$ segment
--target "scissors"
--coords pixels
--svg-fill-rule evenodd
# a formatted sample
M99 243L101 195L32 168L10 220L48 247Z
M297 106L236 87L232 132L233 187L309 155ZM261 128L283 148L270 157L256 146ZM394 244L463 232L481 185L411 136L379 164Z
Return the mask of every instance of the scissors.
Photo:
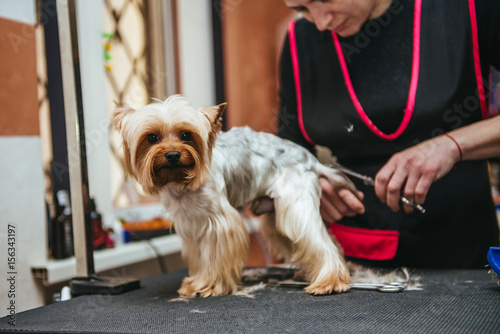
M373 178L353 171L337 163L333 163L329 166L340 170L346 174L361 180L367 185L372 186L374 186L374 180ZM400 198L401 202L405 204L414 208L423 214L424 213L426 212L425 208L424 208L420 205L413 202L401 195Z
M351 283L350 285L351 289L364 290L373 290L381 292L387 292L391 293L396 292L400 292L404 291L407 287L407 283L399 282L392 282L390 283ZM281 281L275 281L269 282L276 286L291 287L296 287L300 288L305 287L310 284L308 282L298 281L291 279Z
M375 290L381 292L400 292L406 289L407 285L407 284L399 282L393 282L391 283L351 283L350 285L352 289Z
M296 268L269 267L264 268L244 268L242 274L242 284L253 284L260 281L265 283L270 286L276 286L296 288L303 288L309 285L310 283L293 278L296 272ZM367 290L372 290L382 292L387 292L391 293L404 291L408 287L409 281L409 277L407 271L402 270L406 277L406 281L400 282L396 281L388 283L351 283L350 286L352 289Z

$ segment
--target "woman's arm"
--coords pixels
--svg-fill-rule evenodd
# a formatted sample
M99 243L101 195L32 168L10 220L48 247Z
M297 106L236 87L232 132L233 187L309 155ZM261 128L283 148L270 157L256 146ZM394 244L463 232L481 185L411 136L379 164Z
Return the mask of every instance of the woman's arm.
M462 150L463 160L474 160L490 158L500 156L500 115L486 120L481 121L459 129L450 132L449 134L453 136Z
M395 154L381 169L375 178L375 190L378 197L394 211L399 210L399 198L402 190L405 197L419 204L423 204L431 184L447 174L454 165L461 160L472 160L500 156L500 117L496 117L481 121L465 127L451 131L448 135L452 137L441 136L428 140L417 145ZM500 1L496 0L475 0L477 19L481 61L486 66L491 65L500 70ZM412 208L405 206L405 212L412 212Z
M375 191L380 200L385 203L394 211L399 211L399 200L402 189L405 197L418 204L423 204L432 183L438 180L449 172L455 164L463 160L472 160L483 159L500 156L500 115L493 118L481 121L452 131L448 133L423 142L393 155L377 174L375 180ZM405 212L412 212L413 208L404 205Z

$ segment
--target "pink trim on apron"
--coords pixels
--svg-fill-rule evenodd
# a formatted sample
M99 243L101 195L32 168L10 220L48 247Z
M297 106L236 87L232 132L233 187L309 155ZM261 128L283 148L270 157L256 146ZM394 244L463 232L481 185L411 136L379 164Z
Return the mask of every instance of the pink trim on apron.
M422 0L416 0L414 8L413 42L412 69L410 86L406 108L404 110L404 116L402 121L397 130L391 134L387 134L378 129L366 114L358 100L351 81L347 66L339 40L336 33L332 31L332 35L346 86L352 101L357 112L363 121L371 131L379 137L386 140L393 140L398 138L406 129L411 119L414 109L416 92L418 84L420 57L420 41L421 19L421 10Z
M482 112L483 119L487 119L489 116L489 109L487 105L485 94L481 69L478 38L477 20L476 16L475 1L473 0L469 0L469 8L471 25L472 33L472 37L474 64L475 71L477 84L478 88L478 95Z
M300 78L298 57L295 33L295 21L291 21L289 24L289 35L290 47L294 77L296 92L297 106L297 110L299 126L303 136L310 144L314 145L314 143L308 135L305 129L303 119L302 101L301 94Z

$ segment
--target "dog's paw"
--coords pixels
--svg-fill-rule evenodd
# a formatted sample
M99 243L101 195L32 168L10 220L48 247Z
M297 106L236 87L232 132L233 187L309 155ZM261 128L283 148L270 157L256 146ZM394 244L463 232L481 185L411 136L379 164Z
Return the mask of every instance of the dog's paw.
M220 283L212 284L205 283L203 284L198 284L194 281L186 277L181 286L178 290L179 295L183 297L187 297L191 298L199 296L200 297L212 297L225 295L229 294L232 290L230 286L226 286Z
M305 291L310 294L317 295L325 295L330 294L334 292L337 293L347 292L350 288L349 280L345 281L338 280L334 282L330 281L321 281L315 282L305 288Z
M311 294L316 295L324 295L334 293L332 292L338 293L347 292L350 288L350 284L351 282L349 273L346 268L341 268L341 270L322 277L322 278L312 281L310 285L305 288L305 291Z
M180 288L177 290L178 294L182 297L192 298L197 296L197 292L195 288L193 287L192 282L190 282L185 279L182 284Z

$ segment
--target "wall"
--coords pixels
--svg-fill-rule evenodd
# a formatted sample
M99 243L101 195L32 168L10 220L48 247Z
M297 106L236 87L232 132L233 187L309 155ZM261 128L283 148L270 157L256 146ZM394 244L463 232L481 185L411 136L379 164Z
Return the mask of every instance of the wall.
M42 167L37 91L35 21L35 5L33 0L0 1L0 68L0 218L0 316L8 315L13 304L16 313L28 309L43 305L42 289L32 277L29 264L38 261L45 260L47 255L46 222L46 213L44 203L44 183ZM6 260L9 246L15 247L14 262ZM14 225L15 234L12 239L8 239L8 225Z
M275 132L277 124L276 114L278 106L278 68L280 51L283 43L288 23L296 14L287 8L282 0L275 1L263 0L237 0L235 1L223 1L221 9L223 32L225 71L226 75L225 82L228 105L228 112L226 116L229 127L235 126L248 125L256 130L263 130L269 132Z
M177 5L178 38L179 52L180 91L191 103L194 107L201 107L215 104L215 94L214 85L212 21L211 20L211 1L187 0L178 0Z

